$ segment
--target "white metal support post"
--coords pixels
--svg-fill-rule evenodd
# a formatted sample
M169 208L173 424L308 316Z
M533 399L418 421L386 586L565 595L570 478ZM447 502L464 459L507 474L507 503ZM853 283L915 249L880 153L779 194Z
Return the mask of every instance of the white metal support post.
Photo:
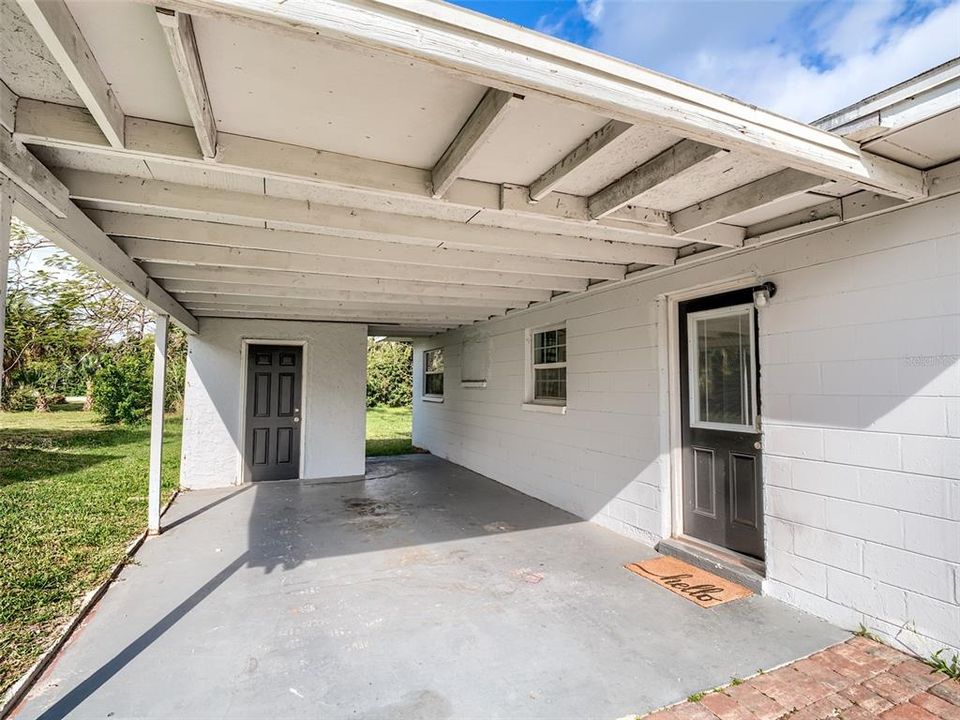
M164 395L167 355L168 326L169 318L164 315L158 315L156 319L152 399L150 457L148 507L148 533L153 534L160 534L161 475L162 463L162 450L164 419Z
M7 281L9 258L9 249L11 237L11 229L13 198L12 193L12 182L0 174L0 399L2 399L4 376L3 360L4 354L5 308L7 289Z

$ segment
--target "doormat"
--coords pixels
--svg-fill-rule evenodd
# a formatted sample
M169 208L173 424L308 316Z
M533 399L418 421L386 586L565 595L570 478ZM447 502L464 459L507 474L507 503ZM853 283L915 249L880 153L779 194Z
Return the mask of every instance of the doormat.
M673 557L663 556L637 563L627 563L625 568L705 608L712 607L752 595L752 591L745 587L725 579Z

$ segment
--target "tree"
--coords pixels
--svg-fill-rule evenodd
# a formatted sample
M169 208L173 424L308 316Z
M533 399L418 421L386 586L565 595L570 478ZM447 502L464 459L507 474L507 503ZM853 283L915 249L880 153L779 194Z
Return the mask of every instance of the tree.
M412 347L407 343L383 340L377 341L369 338L367 360L367 407L382 405L390 407L406 407L412 403Z
M102 415L106 418L131 421L149 411L149 392L143 395L142 387L124 374L151 361L153 317L150 312L69 255L59 250L15 219L12 225L11 260L8 284L6 341L4 349L4 404L17 388L18 403L31 394L35 399L35 410L47 410L52 397L68 394L86 396L85 408L92 407L97 376L111 377L125 385L117 391L127 394L121 403L126 409L112 409ZM182 384L186 340L181 331L172 331L167 391L175 405L182 403L182 390L173 388L178 379ZM148 369L146 379L148 387L153 375Z

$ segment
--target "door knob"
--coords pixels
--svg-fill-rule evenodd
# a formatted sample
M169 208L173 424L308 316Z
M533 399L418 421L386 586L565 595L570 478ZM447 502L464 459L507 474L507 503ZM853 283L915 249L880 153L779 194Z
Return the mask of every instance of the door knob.
M762 444L760 441L756 441L754 444L754 448L757 450L761 450L762 448Z
M300 420L300 418L298 417L294 417L293 420L293 422L298 423Z

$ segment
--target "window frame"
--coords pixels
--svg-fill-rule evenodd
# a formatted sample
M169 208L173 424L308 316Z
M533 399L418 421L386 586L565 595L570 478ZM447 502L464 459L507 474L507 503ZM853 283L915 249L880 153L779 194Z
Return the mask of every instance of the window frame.
M759 418L757 396L758 388L757 363L756 309L754 303L744 303L691 313L687 314L687 338L689 398L689 427L694 428L735 432L757 433L759 425ZM750 384L750 397L749 410L752 423L748 424L736 423L723 423L700 420L700 389L697 374L699 367L699 337L696 331L696 324L698 320L739 315L745 313L749 316Z
M535 409L544 408L555 408L559 411L566 409L568 398L565 390L564 398L536 398L536 370L568 368L568 360L555 363L535 363L535 339L537 335L560 329L566 330L566 322L560 322L545 326L526 329L526 382L524 404ZM566 358L567 336L563 345Z
M445 374L445 368L444 347L437 347L431 349L423 350L422 357L423 364L422 371L422 380L423 382L421 394L421 398L428 401L438 402L443 400L444 396L444 391L439 394L427 392L427 377L433 375L439 375L443 378ZM442 368L439 372L428 370L429 365L428 356L432 353L440 353ZM445 377L442 381L445 390Z

